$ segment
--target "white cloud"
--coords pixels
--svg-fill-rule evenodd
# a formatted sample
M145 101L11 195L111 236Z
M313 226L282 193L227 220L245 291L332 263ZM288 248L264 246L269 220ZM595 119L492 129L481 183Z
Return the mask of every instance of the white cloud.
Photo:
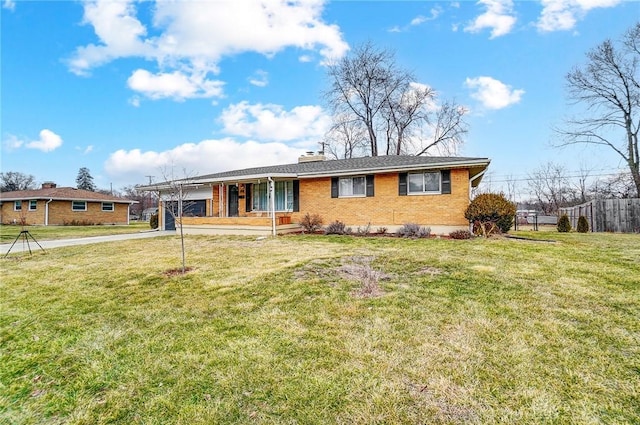
M472 78L467 78L465 82L465 86L470 89L475 90L471 93L471 97L479 101L485 107L489 109L501 109L520 102L521 98L525 91L520 89L515 90L500 81L490 77L483 76Z
M547 32L567 30L574 28L578 20L582 19L590 9L612 7L620 3L621 0L541 0L543 7L540 17L536 25L539 31L543 32Z
M106 0L91 0L84 3L84 11L83 24L92 25L101 44L91 44L77 48L75 53L69 61L69 67L72 72L79 75L87 75L90 69L120 57L139 56L150 58L153 54L152 46L141 38L148 32L145 27L136 17L136 11L133 0L122 0L118 1Z
M14 0L4 0L2 7L9 10L14 11L15 9L16 4Z
M49 129L42 129L39 134L39 139L29 141L23 140L13 135L9 135L3 142L4 146L9 150L14 150L22 147L39 150L43 152L49 152L55 150L63 144L63 141L61 137Z
M138 57L156 61L158 68L155 72L139 69L130 78L130 86L142 87L144 94L154 99L166 97L181 99L192 97L215 97L220 95L220 82L209 80L209 74L219 73L218 64L223 57L252 52L271 56L286 48L291 47L319 53L324 63L342 57L349 48L337 26L322 22L324 0L310 0L293 2L273 0L215 1L196 2L158 1L150 7L154 29L153 36L148 36L147 27L137 18L139 3L134 0L90 0L85 3L84 23L93 26L99 43L78 47L69 62L70 71L84 76L94 68L119 58Z
M178 70L171 73L162 73L154 74L142 69L138 69L131 75L127 81L128 86L133 90L138 92L152 99L171 98L178 100L182 100L186 98L198 98L221 97L223 93L223 82L214 80L207 80L203 74L196 74L186 75ZM139 106L139 101L136 105L134 102L134 106Z
M3 142L4 147L9 151L18 149L22 147L39 150L43 152L49 152L55 150L63 144L63 141L61 137L49 129L42 129L39 134L39 139L30 141L21 139L13 135L9 135Z
M419 15L413 18L408 24L401 27L397 25L390 28L387 31L391 33L397 33L409 31L413 26L417 26L421 25L426 22L435 20L440 16L442 12L442 8L438 6L431 8L429 16Z
M254 72L254 74L249 79L249 83L258 87L263 87L267 86L269 81L268 78L268 73L262 70L258 70Z
M3 140L3 144L4 148L8 151L11 151L19 149L24 143L24 141L19 139L17 136L13 135L8 135L6 139Z
M310 55L302 55L299 57L299 61L303 63L313 62L313 57Z
M475 33L487 28L491 28L491 39L510 33L516 22L516 18L513 14L513 4L512 0L480 0L476 3L486 7L486 12L476 17L476 19L464 28L465 31Z
M77 146L76 145L75 150L78 151L82 152L83 155L86 155L92 152L94 148L94 146L93 145L89 145L85 147Z
M144 183L148 175L156 176L155 181L162 180L162 171L173 167L177 170L185 170L189 174L199 175L244 168L291 163L297 162L297 158L309 148L295 148L282 143L261 143L254 141L238 142L230 138L225 138L218 140L205 140L198 143L186 143L171 149L159 152L153 151L142 151L138 149L114 151L105 162L105 170L112 180ZM312 149L318 147L313 144Z
M284 110L281 106L270 104L251 104L244 101L227 107L223 112L220 119L226 133L239 136L256 138L262 140L287 141L311 139L320 140L331 124L331 118L318 106L298 106L289 111Z

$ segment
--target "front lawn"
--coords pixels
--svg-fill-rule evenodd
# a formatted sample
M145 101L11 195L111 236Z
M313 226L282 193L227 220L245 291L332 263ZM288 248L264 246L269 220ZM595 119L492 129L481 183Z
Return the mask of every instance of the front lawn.
M57 239L63 239L120 234L129 233L134 233L151 230L148 222L133 222L128 225L100 225L78 226L25 226L0 224L0 243L12 243L23 229L29 231L31 235L39 241Z
M55 249L30 255L14 255L0 262L0 423L15 424L451 424L526 423L531 424L640 423L640 235L519 232L519 236L557 240L553 242L508 239L468 240L292 236L273 239L187 236L187 264L194 269L184 277L165 273L179 266L180 240L176 236Z

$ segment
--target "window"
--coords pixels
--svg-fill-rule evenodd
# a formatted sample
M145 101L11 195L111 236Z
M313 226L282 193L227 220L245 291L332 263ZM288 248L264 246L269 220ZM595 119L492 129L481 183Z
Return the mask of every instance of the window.
M442 170L440 171L434 171L414 173L398 173L398 194L401 196L423 194L452 194L451 170Z
M340 178L336 177L331 177L331 198L368 197L374 197L374 175L365 175L367 176L347 177Z
M112 202L102 202L102 211L109 212L115 211L114 210L114 203Z
M366 185L364 175L359 177L355 177L339 178L339 197L344 197L365 196L366 192L365 191Z
M85 201L72 201L72 211L86 211L87 209L87 202Z
M21 211L22 209L22 201L14 201L14 211Z
M440 193L440 179L441 175L440 172L426 172L424 173L410 173L408 176L408 185L409 193Z
M37 200L30 200L29 203L29 211L36 211L37 209Z
M274 182L275 190L275 211L293 211L294 207L294 186L292 181L279 181ZM263 182L261 183L252 185L252 211L270 211L269 198L269 182Z

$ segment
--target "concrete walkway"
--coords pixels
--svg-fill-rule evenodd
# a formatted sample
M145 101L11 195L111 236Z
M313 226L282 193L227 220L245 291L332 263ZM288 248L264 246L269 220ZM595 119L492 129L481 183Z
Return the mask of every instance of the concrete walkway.
M143 239L155 237L176 235L176 231L149 231L147 232L102 236L80 238L39 241L36 244L31 237L28 237L29 244L25 243L23 237L20 237L11 249L12 243L4 244L0 244L0 255L4 256L11 247L10 254L17 253L28 252L30 247L32 252L40 251L38 244L46 250L60 247L81 245L117 241L137 239Z

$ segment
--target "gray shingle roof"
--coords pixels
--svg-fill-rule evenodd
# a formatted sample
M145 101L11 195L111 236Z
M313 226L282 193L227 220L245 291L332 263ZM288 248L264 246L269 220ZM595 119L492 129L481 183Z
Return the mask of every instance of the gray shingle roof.
M413 156L378 156L347 159L307 162L243 169L205 175L195 177L190 181L208 181L225 180L231 178L238 178L258 176L281 175L290 175L296 177L305 177L322 176L330 174L340 175L349 173L370 172L382 172L388 170L404 170L449 167L478 166L485 168L491 161L487 158L452 157Z
M64 200L95 201L102 201L118 203L136 203L134 201L105 194L69 187L58 187L54 188L48 188L31 190L4 192L0 193L0 200L4 201L45 199Z

